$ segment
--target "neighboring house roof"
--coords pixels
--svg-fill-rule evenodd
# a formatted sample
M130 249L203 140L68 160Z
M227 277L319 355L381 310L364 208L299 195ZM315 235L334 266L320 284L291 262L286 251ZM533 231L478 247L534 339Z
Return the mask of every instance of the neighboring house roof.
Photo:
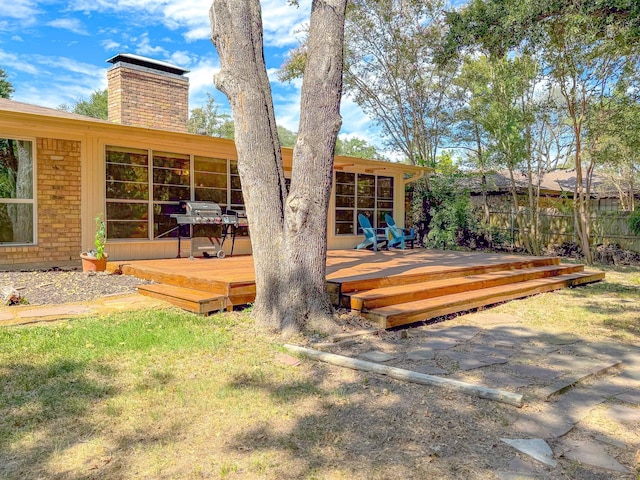
M576 185L576 173L575 169L565 169L548 172L543 174L540 180L540 187L542 192L549 195L560 195L564 193L572 194ZM499 172L486 172L487 191L491 193L501 193L509 191L511 187L511 179L508 171L503 171ZM592 183L591 187L592 195L602 197L617 196L618 193L608 180L604 176L594 173L592 177ZM464 180L466 186L473 193L481 193L481 174L478 172L474 172ZM521 190L528 188L528 182L527 177L524 173L517 171L514 176L517 187ZM537 176L534 176L534 185L538 185Z

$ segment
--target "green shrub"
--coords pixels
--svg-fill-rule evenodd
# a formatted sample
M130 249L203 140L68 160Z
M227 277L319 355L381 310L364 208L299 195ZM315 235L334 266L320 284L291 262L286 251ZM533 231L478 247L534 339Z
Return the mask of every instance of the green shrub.
M634 210L629 217L629 225L632 232L636 235L640 235L640 210Z
M459 172L452 173L442 173L430 178L429 183L414 191L412 210L414 214L414 220L418 217L427 224L425 246L432 248L446 249L469 248L485 248L490 246L488 230L482 223L471 202L469 192L460 186L464 174Z

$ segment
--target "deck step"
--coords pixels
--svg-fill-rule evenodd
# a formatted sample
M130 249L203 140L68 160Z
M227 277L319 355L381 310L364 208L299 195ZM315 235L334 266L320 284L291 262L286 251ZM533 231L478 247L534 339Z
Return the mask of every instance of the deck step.
M340 279L330 278L328 284L335 283L343 296L354 292L393 286L404 285L422 282L455 278L473 275L479 275L493 272L533 268L560 264L560 259L556 257L533 257L520 260L508 260L486 264L474 262L465 265L458 262L448 262L443 259L443 268L435 271L421 271L417 269L416 273L412 273L411 268L404 267L400 268L386 268L382 264L379 268L375 263L371 267L376 273L366 272Z
M576 273L566 274L553 277L530 280L510 285L505 285L425 299L377 308L363 313L370 321L377 323L382 328L389 328L429 319L444 315L468 310L505 301L572 286L580 285L599 281L604 279L604 272L586 271Z
M535 279L580 272L584 269L583 265L562 264L495 272L441 280L435 280L405 285L399 285L374 289L345 296L345 302L343 306L357 312L369 310L395 304L406 303L424 299L511 284Z
M227 282L207 278L206 275L200 275L186 270L183 265L180 269L173 267L166 268L158 267L138 266L138 263L143 264L143 261L137 263L133 262L130 264L125 263L120 266L121 272L125 275L134 276L141 279L154 281L159 284L168 285L207 292L219 295L228 295L229 291L229 286ZM184 261L189 261L194 264L188 267L197 268L202 264L185 258Z
M164 300L172 304L189 311L200 314L207 314L220 311L227 309L230 303L226 296L200 290L164 284L151 284L147 285L137 285L138 292L143 295Z

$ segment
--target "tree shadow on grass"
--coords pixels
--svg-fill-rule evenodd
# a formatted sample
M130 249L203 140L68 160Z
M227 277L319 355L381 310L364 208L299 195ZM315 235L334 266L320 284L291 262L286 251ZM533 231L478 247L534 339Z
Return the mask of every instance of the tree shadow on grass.
M523 412L514 407L468 396L448 389L404 383L379 375L359 371L342 378L340 367L311 363L312 373L303 381L278 382L264 377L239 376L228 387L266 393L273 400L287 403L299 410L289 420L261 419L234 434L222 451L223 455L241 459L238 469L251 479L250 458L272 454L278 459L269 473L275 478L402 478L406 479L441 478L494 478L498 471L507 469L509 462L518 455L500 439L522 436L512 426ZM495 343L514 345L513 365L525 370L528 366L539 378L519 392L526 395L553 383L558 376L581 368L580 355L600 359L603 354L621 360L627 369L638 362L637 349L612 342L590 343L588 339L572 333L551 334L519 325L493 325L459 345L460 352L470 352L476 347L486 347ZM572 462L564 461L554 470L539 464L535 473L541 477L570 478ZM484 374L501 373L506 377L530 374L512 369L511 365L499 364L476 370L481 385ZM414 369L416 364L399 355L393 366ZM576 356L576 364L556 365L555 361L568 360ZM606 478L585 467L591 478ZM424 328L424 339L428 340L434 333ZM450 329L443 328L437 334L446 335ZM550 357L549 350L559 352ZM532 353L533 348L540 349L537 354ZM533 396L527 403L536 402Z
M565 293L571 297L583 300L582 307L589 312L607 317L602 324L611 329L613 334L626 333L640 338L640 322L636 319L640 318L640 288L613 282L606 281L570 289Z
M15 363L5 364L0 371L0 473L7 478L21 478L20 469L28 465L44 465L59 448L81 442L94 427L84 417L94 402L115 394L116 390L108 381L113 372L107 367L92 368L85 362L58 359L37 366L31 363Z
M123 393L115 386L113 379L118 373L115 368L102 363L57 359L40 365L29 363L12 363L0 367L0 478L15 479L31 478L66 479L126 478L131 467L129 452L151 445L163 445L179 434L182 425L175 423L159 426L154 431L135 427L132 433L111 435L107 429L107 437L113 439L113 451L105 449L101 431L105 426L103 419L95 416L95 406ZM137 390L148 390L169 382L173 376L152 373L148 378L143 378L133 387ZM59 455L72 454L72 464L65 468Z
M487 478L491 461L487 462L478 456L475 440L465 441L465 431L482 432L481 422L495 414L496 420L502 417L496 411L508 411L513 408L447 390L401 382L382 376L357 371L355 381L335 381L336 367L318 364L313 366L314 376L307 381L275 382L265 379L249 381L245 377L228 385L233 388L261 390L274 401L306 406L290 424L285 420L285 426L263 420L236 434L228 445L228 455L241 454L262 455L275 451L281 460L275 471L269 472L276 478L329 478L335 471L338 479L345 474L352 478ZM469 471L469 459L475 459L474 472ZM459 434L452 444L449 438L454 430ZM503 430L502 420L497 420L498 429ZM438 462L439 457L447 457L447 462Z

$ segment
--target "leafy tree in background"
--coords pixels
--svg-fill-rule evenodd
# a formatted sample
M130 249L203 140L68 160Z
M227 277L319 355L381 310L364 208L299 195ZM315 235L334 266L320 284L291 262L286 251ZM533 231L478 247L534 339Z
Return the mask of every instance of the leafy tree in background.
M0 67L0 98L10 98L14 92L14 88L12 84L8 79L6 72Z
M383 137L390 148L402 152L409 162L418 165L434 166L438 153L451 122L447 92L456 70L453 62L437 66L433 61L440 48L445 33L442 14L444 2L440 0L353 0L348 6L346 28L346 55L344 76L345 90L381 129ZM299 78L306 62L307 48L305 43L291 52L278 77L284 81Z
M438 65L433 61L445 34L442 14L444 2L437 0L353 0L347 14L346 35L347 58L345 72L345 90L354 97L355 101L379 126L389 146L402 152L411 164L435 167L438 152L448 131L451 120L448 102L448 89L455 72L455 64Z
M293 132L281 126L277 126L277 131L279 142L282 147L293 148L295 144L297 136L296 132Z
M589 131L599 131L598 138L592 153L596 158L597 163L602 165L598 173L605 178L605 188L614 188L618 193L621 209L628 211L636 211L635 193L640 183L640 130L637 125L640 114L640 99L631 94L632 90L626 82L621 82L613 96L600 106L608 112L602 114L611 117L604 125L588 126ZM601 115L593 115L596 119Z
M575 231L584 253L586 262L591 264L593 259L590 241L590 202L592 174L597 165L595 152L601 140L598 125L603 125L609 120L611 112L603 108L618 82L624 77L626 72L637 70L640 35L640 2L633 0L538 0L530 2L515 0L474 0L462 10L447 12L449 34L442 50L444 58L457 52L475 52L479 48L488 53L492 59L502 58L506 55L518 56L528 53L540 63L539 70L546 73L547 88L558 90L564 113L569 122L573 139L573 161L576 171L576 178L573 198ZM589 131L589 123L595 127Z
M418 186L414 192L411 209L413 214L423 215L425 211L424 203L426 197L429 209L427 213L429 225L425 232L420 232L420 240L427 248L450 249L456 249L463 248L468 249L485 248L491 246L491 238L487 224L482 222L473 207L468 189L463 186L468 175L455 164L450 152L444 152L438 159L438 167L436 173L430 180L428 189Z
M532 145L531 130L535 117L535 105L532 99L536 76L536 64L527 56L512 58L491 58L480 56L473 60L467 59L463 68L462 76L466 76L471 90L469 109L477 126L486 134L487 143L485 153L493 165L506 169L509 173L511 198L516 216L521 243L531 254L539 254L540 247L537 241L537 204L534 189L535 178L539 178L539 169L532 168ZM528 209L524 210L519 209L519 172L523 172L527 182Z
M356 137L352 137L345 140L338 138L336 144L335 155L341 155L367 159L385 159L378 151L375 146L369 144L366 140Z
M88 100L82 99L77 100L71 107L65 104L59 106L57 109L99 119L106 120L108 119L108 89L96 90L93 92Z
M187 124L187 132L195 134L200 134L215 137L234 139L234 128L231 116L227 114L219 113L219 107L210 93L207 93L207 101L203 106L192 109Z

